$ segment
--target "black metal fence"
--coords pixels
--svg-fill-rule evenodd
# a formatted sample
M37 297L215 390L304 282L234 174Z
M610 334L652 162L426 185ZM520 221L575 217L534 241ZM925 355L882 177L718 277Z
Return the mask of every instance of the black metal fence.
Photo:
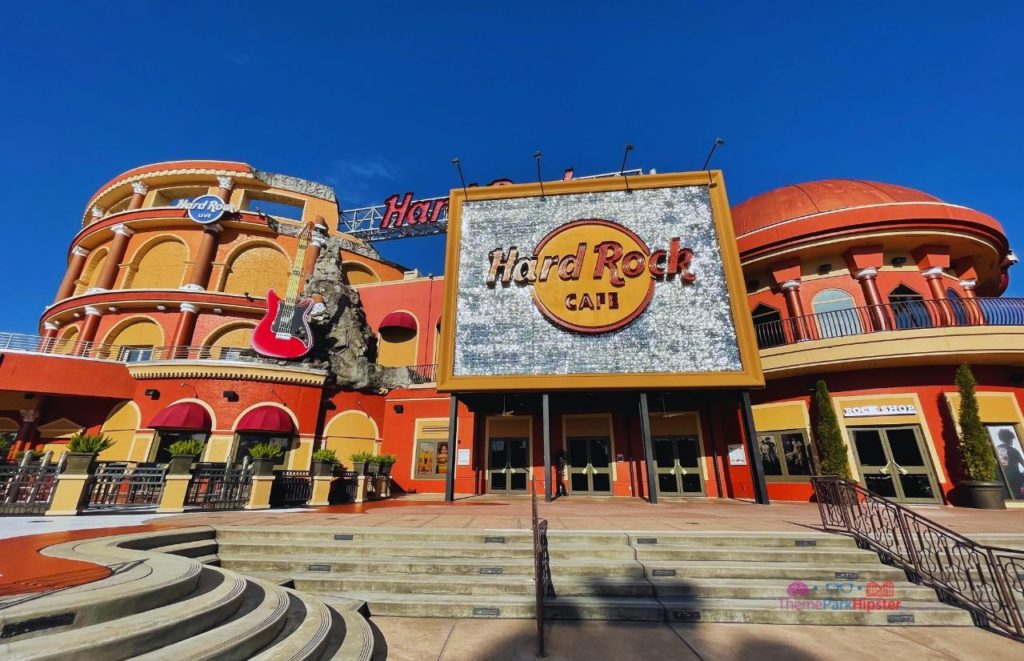
M228 464L200 464L194 471L188 487L184 505L188 507L196 507L213 510L240 509L245 507L249 500L252 485L253 471L250 465L235 466Z
M852 536L860 547L876 551L883 561L903 569L912 581L934 587L942 600L970 611L977 625L994 630L1024 643L1024 555L1022 551L979 544L962 535L940 525L909 509L866 490L857 483L830 476L811 478L823 526L826 530Z
M548 522L544 519L539 519L538 514L535 481L531 476L531 516L533 537L534 557L535 602L538 641L538 656L542 657L546 656L545 647L545 599L556 597L551 575L547 533L548 529Z
M275 476L270 495L270 507L290 507L306 505L312 496L312 488L311 475L310 471L288 470L279 470L275 472Z
M137 464L122 462L99 463L87 487L86 505L87 509L138 509L155 508L159 506L163 492L167 467L153 464Z
M990 326L1009 326L1024 325L1024 298L960 298L935 300L915 300L857 307L760 322L754 325L758 344L761 349L805 341L844 337L887 331L945 327Z
M63 466L63 462L56 464L50 463L48 454L42 461L36 462L25 460L20 463L0 463L0 514L6 515L19 514L33 515L44 514L49 508L56 490L57 480Z

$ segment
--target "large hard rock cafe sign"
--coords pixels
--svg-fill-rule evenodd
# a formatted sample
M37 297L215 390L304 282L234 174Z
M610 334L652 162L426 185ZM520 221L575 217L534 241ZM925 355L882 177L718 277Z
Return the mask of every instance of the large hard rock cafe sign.
M543 237L530 255L522 255L519 248L496 249L489 254L489 265L485 283L490 287L527 286L531 288L534 305L552 323L566 330L591 334L611 332L629 324L647 309L659 283L677 283L680 287L693 283L697 276L691 271L692 249L683 246L680 237L672 237L667 247L652 250L636 233L607 219L579 219L559 227Z
M444 301L438 371L438 388L447 391L598 389L759 386L764 383L721 173L702 172L570 181L451 190Z

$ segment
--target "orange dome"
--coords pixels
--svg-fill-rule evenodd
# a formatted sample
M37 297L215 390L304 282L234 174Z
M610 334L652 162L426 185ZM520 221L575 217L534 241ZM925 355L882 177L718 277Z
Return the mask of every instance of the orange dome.
M918 190L895 185L860 180L842 179L831 179L786 186L758 195L732 208L732 216L737 235L741 236L780 222L815 214L850 208L913 202L942 203L940 199Z

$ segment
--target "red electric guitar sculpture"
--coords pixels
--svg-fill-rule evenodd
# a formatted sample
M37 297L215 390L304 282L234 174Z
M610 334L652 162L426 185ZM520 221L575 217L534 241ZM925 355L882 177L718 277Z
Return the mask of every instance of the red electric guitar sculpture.
M289 280L287 293L283 301L273 288L266 293L267 312L253 332L250 345L259 353L265 356L283 359L297 359L307 354L312 347L313 337L308 320L313 301L307 298L299 301L299 289L306 249L313 229L312 224L307 224L299 236L298 248Z

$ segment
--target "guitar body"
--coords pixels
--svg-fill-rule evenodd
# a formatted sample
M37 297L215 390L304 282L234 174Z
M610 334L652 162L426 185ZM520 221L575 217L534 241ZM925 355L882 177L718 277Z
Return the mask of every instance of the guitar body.
M307 354L312 347L313 338L308 319L313 302L307 299L291 304L286 300L282 300L274 290L268 290L267 295L267 313L254 330L251 339L251 346L259 353L266 356L283 359L297 359Z

